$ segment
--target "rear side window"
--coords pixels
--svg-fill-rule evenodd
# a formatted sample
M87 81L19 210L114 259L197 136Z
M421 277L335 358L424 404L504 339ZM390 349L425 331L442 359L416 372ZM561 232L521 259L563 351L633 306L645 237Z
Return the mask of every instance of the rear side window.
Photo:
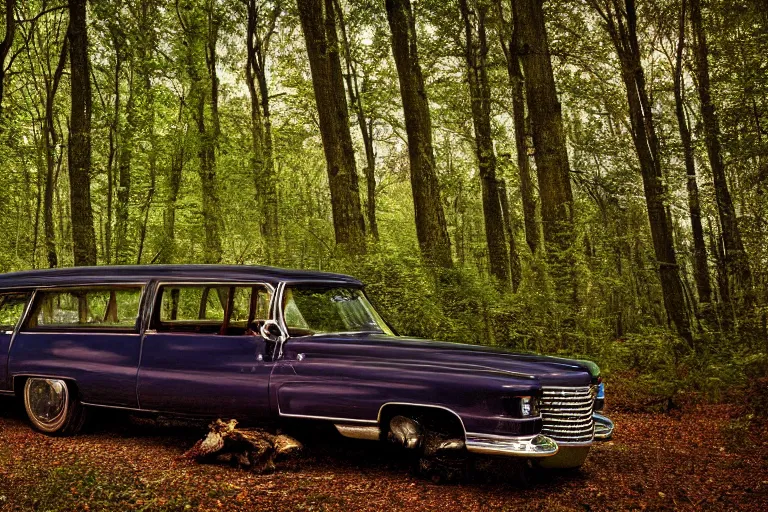
M226 334L231 335L244 334L250 331L258 332L259 323L269 319L271 294L266 287L259 285L233 285L223 284L185 285L169 285L161 287L155 313L155 328L162 331L173 331Z
M29 293L5 293L0 295L0 331L10 331L14 330L23 313L25 307L31 294Z
M133 330L137 328L142 290L140 286L133 287L114 287L80 288L38 291L33 312L28 323L28 328L35 329L104 329Z

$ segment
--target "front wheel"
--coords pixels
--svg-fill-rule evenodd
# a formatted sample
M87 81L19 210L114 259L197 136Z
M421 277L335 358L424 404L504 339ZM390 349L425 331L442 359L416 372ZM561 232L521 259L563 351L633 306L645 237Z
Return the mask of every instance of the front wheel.
M27 414L34 428L46 434L75 434L82 428L85 418L85 411L76 396L73 386L60 379L40 378L30 378L25 381L24 392L24 403Z

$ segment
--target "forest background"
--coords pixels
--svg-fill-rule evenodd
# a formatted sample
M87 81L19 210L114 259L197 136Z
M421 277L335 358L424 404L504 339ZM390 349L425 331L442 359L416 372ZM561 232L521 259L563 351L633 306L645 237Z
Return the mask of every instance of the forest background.
M96 264L209 263L262 264L353 273L368 284L368 292L399 333L596 359L612 382L645 403L668 408L690 393L717 401L733 386L767 382L768 360L768 6L764 0L202 0L3 0L0 39L0 271Z

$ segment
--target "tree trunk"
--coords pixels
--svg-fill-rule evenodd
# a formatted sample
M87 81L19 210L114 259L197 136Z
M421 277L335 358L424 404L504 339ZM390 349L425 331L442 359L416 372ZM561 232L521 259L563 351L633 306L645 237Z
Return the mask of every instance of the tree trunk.
M626 0L622 8L618 0L607 0L605 5L600 5L598 0L589 0L604 20L620 61L622 79L626 88L633 139L640 165L653 243L667 316L672 321L681 337L692 347L693 343L686 303L675 252L672 228L665 204L666 193L661 167L659 143L656 133L650 102L647 94L636 30L636 14L634 0Z
M362 101L357 69L351 55L351 50L342 9L339 0L333 0L339 15L339 25L341 33L347 72L345 76L350 103L355 113L363 144L366 158L365 176L366 180L366 215L370 232L374 240L379 240L379 235L376 214L376 200L375 161L376 157L373 142L373 120L367 117ZM363 77L363 89L365 89L365 77Z
M167 180L168 193L163 214L163 241L157 261L164 264L173 263L175 255L175 235L176 205L180 189L184 165L186 160L187 127L178 130L177 137L181 141L172 155ZM184 108L185 102L183 98L179 98L178 124L180 128L184 124Z
M157 144L155 126L155 98L152 86L152 63L157 42L156 34L154 30L154 21L158 11L154 0L141 0L138 16L139 42L137 46L134 60L136 75L136 81L132 81L132 90L137 100L134 113L136 129L150 144L147 153L150 182L143 208L143 220L139 233L139 242L136 260L136 264L141 264L146 237L149 226L149 217L154 196L156 192L157 170ZM129 125L133 122L129 118Z
M526 116L525 95L525 84L520 62L521 55L519 48L517 35L510 29L514 22L504 20L502 1L497 0L496 6L500 25L498 31L500 41L507 65L507 70L512 91L512 103L516 156L520 186L526 242L530 249L531 253L535 255L538 249L540 238L539 227L536 215L536 196L531 174Z
M353 145L348 123L349 116L340 61L334 0L297 0L309 60L322 140L326 159L331 198L336 243L352 254L365 252L365 225L361 210L358 181Z
M136 107L135 103L133 69L130 73L128 97L125 107L127 124L119 135L118 180L115 214L115 264L129 264L130 252L128 246L129 205L131 189L131 169L133 154L133 145L136 132L140 129L137 123Z
M46 82L45 118L43 124L43 134L42 141L45 146L46 171L43 198L43 219L46 254L49 268L54 268L58 266L58 259L56 247L56 239L53 215L54 194L56 186L56 149L59 139L54 120L54 108L55 98L65 67L69 50L69 39L65 36L57 65L51 80Z
M86 0L69 0L70 22L69 32L71 79L71 120L68 154L68 166L69 174L73 249L75 266L95 265L97 261L97 252L90 192L91 148L91 89L86 16Z
M6 60L11 48L12 48L17 25L15 9L17 0L5 0L5 28L3 40L0 43L0 133L5 124L2 120L4 91L5 79L7 70L6 67Z
M750 264L742 240L735 209L730 194L721 152L719 122L711 95L708 56L708 47L703 26L700 0L690 0L694 52L695 56L695 69L707 151L713 176L715 194L725 248L725 262L732 289L731 295L749 303L753 300L753 290Z
M260 231L266 242L267 259L269 263L273 262L279 241L276 178L274 168L268 84L266 74L266 57L271 39L275 32L276 21L281 11L279 2L274 5L266 17L261 14L264 5L257 5L256 0L247 0L247 21L246 44L247 53L246 78L251 104L252 165L256 190L256 199L260 215Z
M546 253L552 277L561 298L574 303L576 293L572 247L574 242L573 201L568 157L560 103L557 95L548 44L542 4L541 0L515 0L513 4L513 15L514 31L517 36L525 79L527 105L530 117L541 203L541 213Z
M514 229L511 217L506 185L505 180L499 180L498 185L499 198L503 215L503 222L509 245L509 256L510 276L513 294L517 292L522 281L522 269L514 235Z
M411 7L410 0L384 0L392 36L392 49L397 70L404 112L410 162L411 178L418 241L424 258L433 264L447 268L452 267L451 249L447 226L441 201L433 148L430 110L419 60L414 16Z
M488 48L485 24L488 6L483 4L474 5L474 0L458 0L465 33L465 59L471 102L471 108L481 183L485 232L491 273L499 282L503 288L509 288L511 284L510 277L509 255L506 244L504 222L500 199L501 195L496 177L496 157L493 144L491 125L491 97L487 69Z
M683 148L687 179L688 202L694 246L694 276L700 303L709 303L711 299L711 286L707 261L707 253L702 224L699 196L691 135L685 112L682 63L685 38L686 0L682 0L679 28L679 36L676 54L674 82L674 91L677 121Z
M113 214L114 184L114 169L117 150L116 143L116 139L119 132L120 106L120 75L122 64L122 57L116 40L115 43L115 50L114 95L114 100L113 117L110 124L109 131L109 147L107 163L107 216L105 226L105 248L104 252L106 264L109 265L112 261L112 224Z
M219 133L218 102L218 78L216 72L216 48L219 24L218 14L212 11L216 6L207 4L204 10L198 11L192 6L187 5L180 8L177 3L177 12L185 34L186 60L185 65L191 82L188 103L191 107L191 114L197 130L197 151L199 162L198 172L201 183L202 207L202 219L204 232L203 259L205 263L217 263L221 261L222 251L220 229L221 224L216 169L216 152ZM206 111L206 104L210 105L212 127L207 121ZM201 69L201 62L205 62L205 71Z

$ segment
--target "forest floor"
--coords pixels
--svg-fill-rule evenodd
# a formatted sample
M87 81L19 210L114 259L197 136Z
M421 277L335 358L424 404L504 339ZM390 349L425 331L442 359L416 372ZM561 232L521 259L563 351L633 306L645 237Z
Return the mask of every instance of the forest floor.
M97 417L87 433L71 438L52 438L32 431L18 405L5 399L0 402L0 510L91 510L303 510L307 511L400 510L534 510L557 511L608 510L768 510L768 431L764 425L757 430L736 417L733 405L689 405L671 414L611 411L607 414L616 422L615 440L595 446L582 469L570 472L536 472L526 485L513 479L494 463L484 465L467 482L437 485L414 474L401 454L376 443L346 441L336 437L306 439L306 453L296 462L278 464L276 473L261 475L228 467L199 464L179 457L204 433L199 429L133 425L124 418Z

